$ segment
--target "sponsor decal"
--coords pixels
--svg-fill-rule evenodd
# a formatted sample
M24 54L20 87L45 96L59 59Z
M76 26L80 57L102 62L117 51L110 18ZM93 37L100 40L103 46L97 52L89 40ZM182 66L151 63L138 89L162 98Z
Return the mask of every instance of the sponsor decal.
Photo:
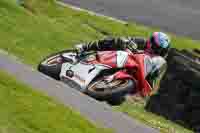
M117 66L120 68L122 68L126 62L126 61L128 57L128 53L123 51L117 51Z
M74 72L71 70L67 70L66 72L66 76L70 77L71 79L74 75Z

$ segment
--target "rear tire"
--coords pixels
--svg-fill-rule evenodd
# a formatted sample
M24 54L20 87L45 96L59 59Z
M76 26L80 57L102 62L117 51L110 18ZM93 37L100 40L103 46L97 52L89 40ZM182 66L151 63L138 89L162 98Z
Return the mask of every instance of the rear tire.
M44 74L53 78L57 80L60 80L60 76L59 76L61 71L62 63L64 62L59 62L52 64L48 64L49 61L55 59L56 61L56 58L62 58L61 56L63 53L74 52L74 50L63 50L65 51L61 51L50 55L45 58L39 63L38 67L38 71L43 73Z
M101 81L101 79L98 79L91 83L86 91L86 95L87 94L92 97L98 100L106 101L110 104L115 105L121 104L125 99L125 95L126 95L132 91L135 87L135 82L133 80L129 79L122 79L112 81L114 82L118 82L120 83L115 85L110 88L102 88L105 89L101 92L97 90L100 88L97 88L97 87Z

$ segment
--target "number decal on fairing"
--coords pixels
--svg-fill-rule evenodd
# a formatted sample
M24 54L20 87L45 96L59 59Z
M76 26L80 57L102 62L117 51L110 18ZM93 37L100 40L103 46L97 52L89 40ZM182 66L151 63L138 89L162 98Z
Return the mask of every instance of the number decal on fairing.
M126 62L126 61L128 57L128 53L124 51L117 51L117 67L122 68Z

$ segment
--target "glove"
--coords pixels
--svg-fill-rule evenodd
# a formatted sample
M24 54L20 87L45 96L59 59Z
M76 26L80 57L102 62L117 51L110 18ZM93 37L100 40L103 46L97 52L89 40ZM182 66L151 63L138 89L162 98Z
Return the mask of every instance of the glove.
M83 53L84 51L84 47L83 49L84 45L82 44L79 44L75 45L76 52L79 54Z
M133 40L129 40L127 43L127 48L131 50L132 52L137 51L138 46L137 45Z
M76 46L75 44L76 53L78 58L82 57L83 56L84 56L85 49L84 48L85 45L83 44L77 44Z
M77 55L77 56L81 56L84 52L85 51L84 48L84 44L78 44L76 45L75 46L76 51Z

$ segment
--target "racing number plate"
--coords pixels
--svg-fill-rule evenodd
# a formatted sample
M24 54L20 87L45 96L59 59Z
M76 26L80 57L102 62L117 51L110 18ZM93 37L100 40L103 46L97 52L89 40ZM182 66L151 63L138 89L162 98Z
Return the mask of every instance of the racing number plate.
M67 78L71 80L72 80L80 85L82 89L88 88L87 87L87 85L91 82L93 78L97 76L101 70L106 69L106 67L102 66L87 64L83 63L79 63L74 65L69 63L66 63L62 64L62 67L60 75L61 79L63 78Z

